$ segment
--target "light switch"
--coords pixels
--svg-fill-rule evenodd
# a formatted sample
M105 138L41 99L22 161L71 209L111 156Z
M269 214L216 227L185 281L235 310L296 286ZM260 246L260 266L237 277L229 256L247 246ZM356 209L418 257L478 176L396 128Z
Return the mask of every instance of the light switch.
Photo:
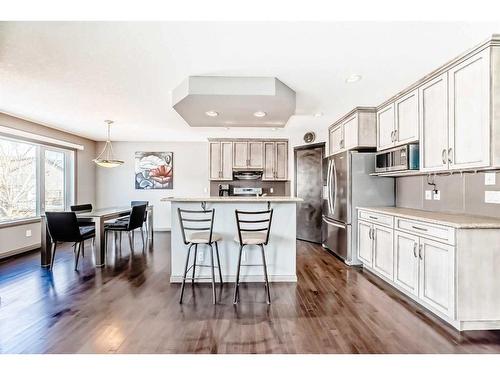
M432 200L432 191L430 190L426 190L425 193L425 199L428 200Z
M485 191L485 203L489 203L500 204L500 191Z
M269 190L269 191L272 195L274 192L274 190L272 186Z
M484 184L487 185L495 185L496 183L496 173L492 172L489 172L484 174L485 180Z
M203 189L204 193L207 193L208 192L208 188L206 187Z
M433 194L433 199L436 200L440 200L440 191L438 190L439 191L434 191Z
M26 230L26 237L31 237L32 235L32 231L30 230Z

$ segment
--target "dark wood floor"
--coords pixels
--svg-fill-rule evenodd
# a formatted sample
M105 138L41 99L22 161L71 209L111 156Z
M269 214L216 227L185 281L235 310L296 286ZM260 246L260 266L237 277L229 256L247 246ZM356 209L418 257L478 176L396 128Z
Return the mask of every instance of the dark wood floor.
M139 249L132 257L124 243L122 255L104 269L94 269L88 254L78 272L73 271L72 251L69 246L58 254L53 274L39 267L39 256L35 253L0 262L0 352L5 353L492 353L500 353L500 332L486 331L459 333L416 305L383 282L363 271L348 267L317 245L298 241L298 283L272 283L272 306L266 306L264 289L261 284L243 285L241 293L241 302L236 308L232 303L232 284L222 286L221 300L217 306L211 305L210 285L198 285L193 289L188 286L184 305L178 305L179 285L169 283L169 233L156 233L154 248L143 255Z

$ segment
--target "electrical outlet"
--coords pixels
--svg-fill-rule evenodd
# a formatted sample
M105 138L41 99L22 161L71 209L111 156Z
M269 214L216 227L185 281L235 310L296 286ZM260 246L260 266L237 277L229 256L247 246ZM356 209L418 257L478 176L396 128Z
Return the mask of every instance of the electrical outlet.
M206 187L203 189L204 193L207 193L208 192L208 188Z
M433 194L433 199L436 200L440 200L440 191L438 190L436 191L434 191Z
M432 200L432 191L430 190L426 190L425 193L425 199L428 200Z
M32 230L26 230L26 237L31 237L32 235Z
M204 262L204 251L202 250L200 251L198 251L197 258L197 262L200 263Z
M274 192L274 190L272 186L269 190L269 191L272 195Z
M489 203L500 204L500 191L485 191L485 203Z
M484 184L487 185L495 185L496 183L496 173L492 172L488 173L486 173L484 174L485 180Z

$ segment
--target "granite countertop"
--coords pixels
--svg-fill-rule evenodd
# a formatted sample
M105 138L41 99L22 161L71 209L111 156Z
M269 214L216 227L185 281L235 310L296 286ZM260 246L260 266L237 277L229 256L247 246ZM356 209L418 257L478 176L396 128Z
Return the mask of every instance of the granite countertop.
M304 200L296 197L284 196L258 196L260 197L252 196L244 196L240 197L232 196L221 197L217 196L212 197L208 196L203 197L166 197L161 199L162 202L217 202L221 203L248 202L301 202Z
M447 213L397 207L356 207L359 209L410 219L423 221L461 229L500 229L500 218L462 214Z

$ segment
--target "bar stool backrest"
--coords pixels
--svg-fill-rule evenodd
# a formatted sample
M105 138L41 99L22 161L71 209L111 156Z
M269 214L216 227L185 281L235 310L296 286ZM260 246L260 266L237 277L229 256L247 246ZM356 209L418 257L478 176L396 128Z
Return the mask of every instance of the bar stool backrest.
M93 207L92 204L82 204L80 205L74 205L70 206L70 210L74 212L87 212L92 211Z
M242 235L243 232L265 232L266 237L264 245L268 243L273 213L273 208L268 210L260 211L247 211L235 210L236 219L240 244L243 244Z
M189 237L187 232L208 232L209 234L208 240L210 244L212 241L213 226L214 222L215 209L198 211L196 210L187 210L178 208L178 215L184 242L187 246Z

